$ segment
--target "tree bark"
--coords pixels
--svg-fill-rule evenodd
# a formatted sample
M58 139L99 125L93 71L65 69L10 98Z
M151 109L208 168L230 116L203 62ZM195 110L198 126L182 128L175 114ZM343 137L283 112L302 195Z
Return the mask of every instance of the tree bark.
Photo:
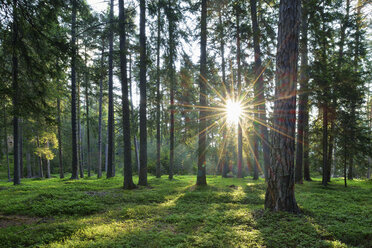
M26 154L27 174L27 178L31 178L32 176L32 172L31 161L31 157L29 152L26 153Z
M236 39L237 51L237 67L238 65L237 74L237 86L238 90L236 98L236 100L240 100L241 92L241 59L240 38L240 25L239 6L237 6L236 9L236 25L237 31L236 29L237 35ZM237 177L239 178L243 178L242 170L243 152L243 139L241 122L239 119L238 126L238 166ZM255 147L257 150L255 149L255 155L259 156L258 155L258 147L256 147L258 145L256 139L255 142Z
M260 32L258 24L257 16L257 12L256 8L257 2L256 0L251 0L251 16L252 20L253 36L255 56L255 68L256 82L257 88L255 88L257 96L255 98L257 101L258 112L260 120L260 133L262 146L263 150L264 166L264 170L265 180L267 180L268 174L268 169L270 162L270 149L268 136L267 121L266 113L265 92L264 81L262 76L264 68L262 68L260 45L259 38L260 40Z
M19 119L19 149L20 171L20 178L24 178L24 172L23 174L24 169L23 160L23 120L21 119Z
M7 172L8 180L10 183L11 179L10 170L9 151L8 142L7 123L6 108L5 102L4 105L4 114L3 118L4 130L4 135L5 153L7 165Z
M174 34L175 28L174 26L175 24L173 19L174 15L170 1L168 1L168 12L167 10L168 25L169 41L168 39L169 53L169 58L168 71L170 83L170 151L169 174L169 179L172 180L174 171L174 146L175 138L174 131L175 127L174 118L174 104L175 80L176 80L175 76L174 63L175 49Z
M161 36L160 38L161 30L161 11L160 4L159 6L160 1L158 1L157 18L157 47L156 51L157 57L157 61L156 86L157 90L156 115L156 126L157 132L156 130L157 150L157 156L156 173L156 177L159 178L161 177L161 138L160 119L161 115L160 110L161 95L160 90L160 54Z
M45 162L46 168L46 178L51 178L51 174L50 161L49 159L45 157L45 160L46 164ZM45 145L45 146L49 151L49 142L47 141Z
M17 0L13 0L13 13L12 36L12 75L13 97L13 126L14 162L14 170L13 181L14 185L20 185L20 160L19 137L19 96L20 92L19 88L18 79L18 57L17 52L18 34L17 5Z
M91 175L91 160L90 139L90 134L89 115L89 86L88 88L89 80L89 74L87 62L87 56L86 45L85 47L85 94L86 114L86 123L87 135L86 133L87 141L87 163L88 177L92 176Z
M146 109L147 105L146 90L146 69L147 65L146 58L147 60L146 51L146 5L146 0L140 0L140 162L139 181L138 185L147 186L147 122Z
M295 213L299 212L295 197L294 186L294 164L296 109L296 90L297 72L298 44L301 1L295 0L281 0L279 10L278 41L277 45L276 68L276 80L275 97L273 119L274 127L277 131L272 133L272 151L271 164L269 170L268 185L265 198L265 208L274 211L286 211Z
M76 29L76 19L77 5L76 0L72 0L72 16L71 39L72 54L71 59L71 114L72 136L72 172L71 179L78 179L78 148L77 141L76 108Z
M124 189L132 189L136 187L133 181L132 175L131 146L130 114L128 94L128 89L127 66L127 46L125 25L126 17L125 15L124 2L123 0L119 0L119 17L120 49L120 61L121 77L122 99L122 111L123 125L124 147Z
M84 176L83 155L83 151L82 134L81 125L81 121L80 98L80 82L78 79L77 88L77 115L78 133L78 160L80 176L82 179Z
M41 156L38 156L39 170L39 177L42 178L44 177L43 169L42 160ZM37 147L40 148L40 145L39 136L37 136Z
M110 13L109 48L109 81L108 86L109 90L108 95L109 102L108 111L108 147L107 162L108 160L106 175L108 179L114 176L114 170L113 172L114 163L113 159L114 149L114 137L113 139L114 131L114 116L113 81L113 34L114 24L113 26L114 18L114 0L110 0Z
M63 161L62 147L61 122L61 111L60 102L60 98L58 95L57 102L57 128L58 142L59 160L59 170L60 178L62 179L64 178Z
M200 106L202 107L207 106L207 89L206 84L207 78L206 79L207 66L207 50L206 52L207 44L207 0L202 0L201 7L201 41L200 46L201 50L200 55L200 74L199 78L200 96ZM207 131L206 112L200 109L199 114L199 129L198 152L198 159L197 186L203 186L207 185L206 176L206 152L207 146L206 141Z
M302 38L300 41L301 65L300 78L299 107L298 119L297 124L297 136L296 159L295 178L295 182L302 184L303 182L303 174L302 170L304 166L305 180L310 180L308 158L308 144L305 137L307 135L308 123L308 82L309 78L308 73L308 49L307 45L308 41L308 13L306 3L302 2L301 29Z
M102 176L102 114L103 94L103 88L104 70L103 65L104 67L104 38L102 37L101 59L100 64L101 71L99 85L99 111L98 130L98 157L97 174L97 178L101 178Z

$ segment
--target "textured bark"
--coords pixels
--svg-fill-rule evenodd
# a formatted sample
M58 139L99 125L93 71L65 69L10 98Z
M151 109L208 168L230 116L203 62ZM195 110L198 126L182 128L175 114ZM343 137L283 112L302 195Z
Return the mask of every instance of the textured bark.
M98 130L98 155L97 174L97 178L101 178L102 176L102 114L103 94L103 89L104 69L103 70L104 62L104 38L102 38L102 43L101 58L100 65L101 71L99 85L99 111Z
M18 58L17 52L18 32L17 9L18 9L17 4L17 0L13 0L13 13L12 36L12 76L13 98L13 134L14 142L13 140L14 148L14 170L13 181L14 185L20 184L20 160L19 137L19 95L20 93L18 81Z
M64 179L63 161L62 145L61 128L61 111L60 102L60 98L58 95L57 102L57 127L58 143L59 161L59 172L61 180L63 177Z
M88 177L92 176L91 175L91 158L90 139L90 134L89 115L89 74L87 62L87 56L86 45L85 48L85 94L86 114L86 125L87 135L86 133L87 141L87 167Z
M274 128L281 132L272 132L272 149L271 164L269 170L268 181L268 185L265 198L265 208L275 211L299 212L295 197L294 186L294 156L295 144L294 140L295 136L296 112L296 90L297 72L298 44L300 17L300 7L301 1L295 0L281 0L279 10L279 16L278 37L276 63L276 80L275 97L273 118Z
M3 117L4 131L4 140L5 150L5 154L7 165L7 172L8 180L10 183L11 179L10 170L9 151L8 142L7 137L8 139L7 127L7 123L6 106L4 102L4 113Z
M39 177L42 178L44 177L43 168L42 162L42 158L39 156L38 155L39 170ZM40 145L40 143L38 135L37 137L37 146L39 149Z
M322 180L322 184L325 186L327 186L328 182L328 161L327 157L328 141L328 106L326 102L324 102L322 107L323 115L322 127L323 131L322 143L323 153L323 165Z
M146 32L145 28L146 22L146 0L140 0L140 162L139 181L138 185L147 186L147 124L146 109L147 105L146 90L146 73L147 69L146 56Z
M114 16L113 11L114 5L114 0L110 0L110 15L109 48L109 76L108 89L109 87L108 97L109 101L108 106L108 141L107 168L106 175L108 179L114 176L114 170L113 172L114 162L113 158L114 150L114 137L113 139L114 131L114 110L113 87L113 34L114 24L113 26Z
M83 157L82 137L81 122L81 117L80 119L81 114L80 107L80 82L78 79L77 88L77 117L78 143L78 160L80 176L82 179L84 176Z
M174 146L175 138L174 131L175 127L174 118L174 105L175 83L176 80L175 75L174 63L175 49L175 43L174 39L175 25L173 18L174 15L170 1L168 1L168 12L167 10L168 25L169 41L168 39L169 53L169 58L168 71L170 83L170 152L169 173L169 177L170 181L173 177L174 169Z
M119 19L120 49L120 63L121 77L122 99L122 115L123 121L124 155L124 189L132 189L136 187L133 181L132 175L131 146L130 114L128 94L128 89L127 66L127 43L126 38L125 23L126 19L123 0L119 0Z
M77 5L76 0L72 0L72 16L71 39L71 44L72 50L71 48L72 53L71 58L71 115L72 135L72 172L71 179L78 179L78 153L77 136L76 113L76 29L76 19Z
M44 177L48 178L51 178L51 171L50 164L50 160L45 157L46 172L46 176ZM49 142L46 142L45 146L48 150L49 148Z
M256 0L251 0L251 15L252 21L253 37L255 57L255 74L257 79L256 84L257 88L255 88L256 95L255 98L257 101L258 112L260 120L260 134L263 151L264 165L264 170L265 180L267 180L268 173L268 169L270 162L270 148L269 144L267 124L265 96L264 92L265 92L264 82L262 72L265 68L262 68L261 56L260 45L260 32L257 19L257 12L256 8L257 2Z
M207 44L207 0L202 0L201 7L201 41L200 45L201 49L200 56L200 74L199 78L200 96L200 101L199 105L202 107L207 105L207 89L206 85L207 59L207 50L206 52ZM198 159L197 186L203 186L207 185L206 176L206 152L207 146L206 141L207 131L206 112L200 109L199 114L199 129L198 152Z
M161 138L160 119L161 115L160 110L161 95L160 90L160 50L161 36L160 38L161 30L161 8L158 0L157 19L157 45L156 52L157 60L156 85L157 90L156 97L157 95L156 109L156 132L157 154L156 173L156 177L159 178L161 177Z
M240 24L239 7L237 7L236 12L236 25L237 31L236 29L237 34L236 38L237 52L237 63L238 67L237 72L237 82L238 94L236 98L240 100L241 90L241 59L240 38ZM237 177L239 178L243 178L242 170L243 152L243 140L242 129L241 124L239 119L238 126L238 157L237 161L238 165ZM254 154L258 156L258 151L257 149L257 154ZM257 145L256 142L255 140L255 145Z
M26 158L27 174L27 178L31 178L32 176L32 172L31 161L31 157L29 152L26 153Z
M24 177L23 170L24 172L23 157L23 124L22 126L23 120L21 119L19 119L19 154L20 174L20 178L22 178Z
M308 144L305 140L305 129L308 129L308 82L309 78L308 73L308 49L307 45L308 41L308 15L306 3L302 2L301 29L302 38L300 41L301 67L300 74L300 80L299 103L299 109L297 125L297 136L296 157L295 178L295 182L302 184L303 182L303 166L304 168L305 180L308 180L310 177L309 173L308 160L306 170L305 167L305 154ZM308 157L308 151L307 154Z

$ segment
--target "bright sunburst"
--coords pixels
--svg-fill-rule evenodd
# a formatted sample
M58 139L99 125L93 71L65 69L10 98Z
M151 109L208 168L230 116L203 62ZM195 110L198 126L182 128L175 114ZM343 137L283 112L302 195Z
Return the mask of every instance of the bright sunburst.
M227 122L232 125L237 125L239 122L239 118L240 120L243 110L242 112L242 108L241 103L230 99L228 99L225 106L226 118Z

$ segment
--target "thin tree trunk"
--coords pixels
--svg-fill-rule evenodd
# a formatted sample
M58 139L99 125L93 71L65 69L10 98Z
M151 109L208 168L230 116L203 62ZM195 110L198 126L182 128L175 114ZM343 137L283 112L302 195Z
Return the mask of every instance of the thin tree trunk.
M51 178L51 174L50 161L47 157L45 157L46 167L46 178ZM45 145L45 146L49 151L49 142L47 141Z
M23 174L24 169L23 162L23 120L21 119L19 119L19 151L20 167L20 178L24 178L24 172Z
M237 35L236 39L237 49L237 63L238 67L237 74L237 86L238 90L236 98L237 100L240 99L241 91L241 59L240 38L240 34L239 11L237 6L236 13L236 21ZM242 170L243 152L243 142L242 127L239 119L238 126L238 166L237 177L239 178L243 178ZM258 156L258 144L256 139L255 142L255 156ZM253 179L257 179L259 178L255 178Z
M174 146L175 138L174 131L175 127L174 118L174 101L175 83L176 77L175 79L174 63L175 49L174 38L175 24L173 19L174 15L170 1L168 1L168 12L167 10L168 26L169 38L168 42L169 50L169 58L168 69L170 84L170 151L169 174L169 179L172 180L174 171Z
M77 5L76 0L72 0L72 17L71 40L72 53L71 66L71 114L72 136L72 172L71 179L78 179L78 153L77 136L76 113L76 49L77 51L76 44L76 19Z
M207 0L202 0L201 7L201 41L200 46L201 50L200 55L200 74L199 78L200 96L200 107L207 106L207 90L206 83L207 79L206 75L207 71L207 18ZM207 131L206 112L200 109L199 114L199 129L198 152L198 161L197 186L203 186L207 185L206 176L206 152L207 146L206 141Z
M80 82L78 79L77 90L77 115L78 133L78 160L80 176L82 179L84 176L83 155L82 137L81 124L81 119L80 114L81 116L80 103Z
M113 159L114 149L114 137L113 139L114 131L114 111L113 88L113 33L114 25L113 27L114 16L113 11L114 13L114 0L110 0L110 17L109 40L109 81L108 85L109 90L109 94L108 99L109 97L108 116L108 162L106 174L107 178L110 178L114 176L114 170L113 172L114 163Z
M280 0L279 14L278 37L276 63L276 81L274 111L273 115L274 119L274 127L281 132L272 132L272 150L271 165L269 169L268 185L265 198L265 208L275 211L299 212L295 197L294 186L294 163L296 112L296 90L297 72L298 44L301 2L296 0Z
M91 159L90 140L90 135L89 116L89 86L88 88L89 80L89 74L87 66L87 56L86 45L85 47L85 91L86 111L86 118L87 140L87 163L88 177L92 176L91 175Z
M125 24L126 19L123 0L119 0L119 17L120 49L120 61L121 77L122 99L122 111L123 125L124 147L124 189L132 189L136 187L133 181L132 175L131 152L130 112L129 106L128 91L127 65L127 46Z
M98 130L98 159L97 178L101 178L102 176L102 114L103 94L103 89L104 69L103 70L104 63L104 39L102 36L102 44L101 57L100 66L101 70L99 86L99 111Z
M302 38L300 42L301 64L300 79L299 106L297 134L296 162L295 175L295 182L302 184L303 182L303 176L302 169L304 165L304 170L305 180L310 180L308 158L308 144L306 140L308 138L307 129L308 131L308 64L308 25L308 15L306 3L302 2L301 29Z
M7 123L6 108L5 102L4 105L4 114L3 118L4 130L4 135L5 153L7 165L7 170L8 180L10 183L11 179L10 170L9 151L8 142Z
M13 181L14 185L20 185L20 160L19 137L19 121L18 117L19 113L19 96L20 92L18 82L18 58L17 52L18 32L17 9L18 9L17 4L17 0L13 0L13 9L12 42L12 75L13 97L13 109L14 107L13 114L14 114L13 121L14 155L14 177Z
M265 96L264 91L265 93L264 82L262 72L263 71L261 59L260 42L259 43L260 36L260 32L258 24L257 16L257 12L256 8L257 2L256 0L251 0L251 14L252 20L253 36L255 56L255 73L257 81L256 84L258 88L255 88L257 96L256 100L258 103L258 112L257 119L259 115L260 121L260 133L262 146L263 150L264 166L264 170L265 180L267 180L268 173L268 169L270 162L270 151L268 135L266 111Z
M31 178L32 176L32 172L31 161L31 157L29 152L26 153L26 154L27 174L27 178Z
M57 126L58 142L59 160L59 170L60 178L63 179L64 177L63 162L62 145L61 128L61 111L60 102L60 98L58 95L57 102Z
M344 186L347 187L347 142L345 137L344 140L345 138L344 143Z
M157 20L157 48L156 52L157 56L157 76L156 74L157 80L156 85L157 89L157 93L156 114L156 127L157 131L156 135L157 145L157 156L156 173L156 177L159 178L161 177L161 139L160 118L160 104L161 100L160 87L160 50L161 36L160 38L161 30L161 9L159 4L160 0L158 1Z
M107 174L108 166L108 144L105 144L105 171Z
M39 170L39 177L42 178L44 177L42 162L42 160L41 156L38 156ZM40 145L39 136L37 136L37 147L40 148Z
M140 0L140 162L139 181L138 185L147 186L147 123L146 110L147 106L146 89L146 72L147 68L146 57L147 59L146 52L146 0Z

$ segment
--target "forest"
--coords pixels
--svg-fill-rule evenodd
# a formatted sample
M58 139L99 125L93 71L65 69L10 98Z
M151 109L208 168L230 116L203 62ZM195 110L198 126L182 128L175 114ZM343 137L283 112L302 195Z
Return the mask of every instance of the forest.
M0 247L336 247L372 247L372 3L366 0L68 0L0 0Z

